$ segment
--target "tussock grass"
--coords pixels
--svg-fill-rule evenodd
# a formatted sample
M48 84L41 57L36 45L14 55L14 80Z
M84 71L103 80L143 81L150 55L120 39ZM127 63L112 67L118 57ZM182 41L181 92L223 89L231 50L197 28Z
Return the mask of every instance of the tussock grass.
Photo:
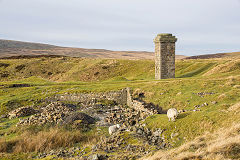
M175 149L174 149L167 151L161 151L157 152L154 156L150 157L146 157L142 159L147 160L188 160L193 159L197 160L198 159L207 160L211 159L218 160L239 159L240 159L240 123L236 122L231 125L231 127L222 128L217 131L213 133L207 133L202 136L198 137L192 141L189 142Z
M13 140L9 141L7 141L4 139L0 139L0 153L3 152L12 152L13 151L13 147L16 145L17 141Z
M78 130L68 130L63 128L57 127L52 127L48 129L43 129L39 131L34 129L25 129L25 131L17 137L15 139L7 140L3 138L0 139L0 152L17 153L38 152L48 151L52 149L55 149L63 147L71 147L78 143L83 145L84 144L96 143L99 140L100 136L93 133L85 133Z

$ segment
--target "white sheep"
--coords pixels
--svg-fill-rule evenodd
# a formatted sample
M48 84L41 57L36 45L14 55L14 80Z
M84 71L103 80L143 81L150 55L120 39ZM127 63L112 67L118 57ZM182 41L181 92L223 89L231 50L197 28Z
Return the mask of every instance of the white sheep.
M178 115L178 113L177 109L173 108L170 108L167 112L167 116L169 119L169 121L172 121L170 120L175 121L175 119Z
M118 124L114 125L113 125L109 127L109 134L111 135L117 131L120 127L120 125Z

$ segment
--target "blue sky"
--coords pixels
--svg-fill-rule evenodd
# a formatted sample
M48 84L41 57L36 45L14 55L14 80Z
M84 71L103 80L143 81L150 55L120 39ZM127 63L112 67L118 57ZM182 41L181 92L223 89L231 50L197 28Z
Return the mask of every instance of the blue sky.
M6 39L35 42L47 43L62 46L66 46L84 48L89 48L119 50L154 51L153 39L159 33L171 33L178 38L176 45L176 54L191 55L237 51L240 51L240 0L66 0L0 0L0 39Z

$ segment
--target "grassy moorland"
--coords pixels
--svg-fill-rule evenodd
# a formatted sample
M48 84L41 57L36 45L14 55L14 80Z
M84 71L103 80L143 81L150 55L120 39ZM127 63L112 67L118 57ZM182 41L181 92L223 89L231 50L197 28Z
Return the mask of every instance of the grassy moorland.
M230 126L226 125L225 127L213 132L209 132L197 137L193 140L186 143L177 148L166 151L159 151L152 156L142 158L142 159L147 160L167 160L172 159L170 160L189 159L212 159L216 160L229 159L239 159L240 155L239 151L240 147L239 141L240 137L239 133L240 127L239 121L237 122L230 125ZM239 117L240 103L239 103L227 110L230 112L237 112Z
M149 117L142 123L146 123L147 127L151 129L160 128L165 128L164 137L176 147L194 139L195 137L203 135L206 131L213 132L222 127L232 125L233 122L240 121L239 112L230 112L229 108L240 101L240 58L198 59L178 60L176 63L176 79L154 80L154 61L150 60L124 60L102 59L68 58L43 58L21 59L12 59L0 60L0 114L4 114L17 107L29 105L41 105L41 100L56 94L69 93L92 92L102 92L121 89L127 87L131 87L134 94L142 92L145 94L144 100L160 106L165 110L173 107L179 110L184 109L189 111L180 114L176 122L168 122L166 114L160 114ZM16 153L8 155L12 158L14 156L25 158L33 152L46 150L59 147L69 147L75 144L85 145L87 143L94 143L98 137L94 135L94 131L90 131L89 133L79 134L77 130L70 132L64 129L54 130L49 127L15 128L18 119L9 120L5 119L0 121L0 152ZM46 141L60 142L49 146L43 146L38 139L29 146L25 145L25 149L20 149L22 144L29 144L25 138L29 136L31 141L40 137L48 137ZM195 106L204 104L208 104L201 107L201 111L193 112ZM68 135L65 140L59 140L58 137L52 135ZM25 84L25 87L14 87L16 84ZM177 137L171 138L171 133L177 133ZM84 141L84 136L93 140ZM66 140L71 143L66 143Z

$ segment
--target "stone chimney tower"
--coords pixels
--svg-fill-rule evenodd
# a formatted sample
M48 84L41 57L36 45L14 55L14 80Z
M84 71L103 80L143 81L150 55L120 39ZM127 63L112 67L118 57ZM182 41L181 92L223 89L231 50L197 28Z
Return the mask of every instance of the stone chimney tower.
M155 79L159 80L160 79L176 78L175 77L175 43L177 40L177 38L171 34L163 33L165 34L158 34L156 38L154 39L155 47Z

